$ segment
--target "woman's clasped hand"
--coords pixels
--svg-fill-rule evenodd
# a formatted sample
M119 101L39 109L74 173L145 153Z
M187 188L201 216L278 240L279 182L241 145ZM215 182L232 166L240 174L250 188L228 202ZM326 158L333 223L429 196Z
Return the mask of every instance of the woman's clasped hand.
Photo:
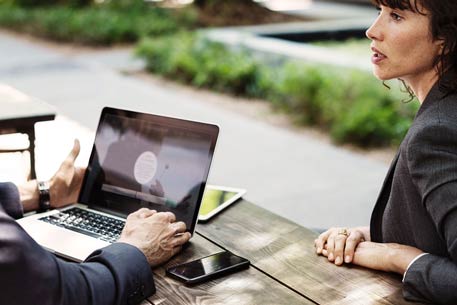
M370 234L369 227L362 227L348 228L336 227L330 229L319 235L319 236L314 243L317 254L327 257L329 261L333 262L337 265L342 265L343 262L348 263L354 262L353 261L355 250L359 243L370 240Z

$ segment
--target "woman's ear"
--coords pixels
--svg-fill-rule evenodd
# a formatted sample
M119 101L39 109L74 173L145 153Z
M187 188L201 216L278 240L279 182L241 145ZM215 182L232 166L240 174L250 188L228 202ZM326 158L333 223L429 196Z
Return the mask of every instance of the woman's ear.
M448 50L445 50L446 44L445 45L445 40L443 39L438 39L437 38L436 43L439 48L440 54L442 54L446 52L448 52Z

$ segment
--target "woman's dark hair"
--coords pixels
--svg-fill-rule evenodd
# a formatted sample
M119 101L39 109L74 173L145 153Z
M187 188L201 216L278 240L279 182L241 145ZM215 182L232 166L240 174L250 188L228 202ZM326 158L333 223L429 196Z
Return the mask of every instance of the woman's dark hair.
M396 9L404 10L408 10L422 14L424 14L424 9L431 14L431 33L434 40L443 40L443 51L435 60L434 64L439 66L440 89L447 93L457 92L457 0L372 0L372 3L377 6L384 6ZM445 73L449 72L451 77L442 78Z

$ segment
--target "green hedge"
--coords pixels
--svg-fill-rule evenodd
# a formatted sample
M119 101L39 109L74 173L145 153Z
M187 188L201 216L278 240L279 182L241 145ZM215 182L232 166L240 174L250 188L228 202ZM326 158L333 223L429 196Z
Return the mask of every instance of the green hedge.
M325 66L318 66L301 62L288 62L274 66L268 65L256 60L246 51L229 49L220 44L209 41L196 34L182 33L157 39L146 39L141 41L136 50L137 55L147 60L148 70L187 83L237 95L261 98L271 101L277 108L290 114L296 124L317 125L329 131L336 142L349 142L365 146L398 144L406 132L418 107L417 103L401 103L407 96L401 95L398 90L388 90L368 72Z
M238 95L245 95L252 96L251 92L252 88L256 86L256 82L259 77L259 65L246 54L239 52L234 53L229 51L222 44L210 44L204 40L197 40L194 35L185 33L174 36L169 36L158 39L146 39L141 42L137 49L137 54L147 59L147 65L148 69L157 73L188 83L201 87L208 87L219 91L231 93Z
M26 8L13 5L0 5L0 26L46 38L59 41L72 42L95 45L137 41L144 36L152 35L157 36L174 32L182 26L191 27L194 19L191 11L184 11L179 15L160 8L141 5L127 7L119 5L94 5L85 7L53 6Z

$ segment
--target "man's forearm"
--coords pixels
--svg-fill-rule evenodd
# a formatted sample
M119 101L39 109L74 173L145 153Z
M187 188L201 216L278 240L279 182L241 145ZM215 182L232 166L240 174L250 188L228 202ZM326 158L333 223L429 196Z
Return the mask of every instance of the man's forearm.
M24 211L27 212L31 211L36 210L38 209L39 201L39 192L37 186L37 182L36 180L32 180L18 186L19 193L21 202L23 206Z

